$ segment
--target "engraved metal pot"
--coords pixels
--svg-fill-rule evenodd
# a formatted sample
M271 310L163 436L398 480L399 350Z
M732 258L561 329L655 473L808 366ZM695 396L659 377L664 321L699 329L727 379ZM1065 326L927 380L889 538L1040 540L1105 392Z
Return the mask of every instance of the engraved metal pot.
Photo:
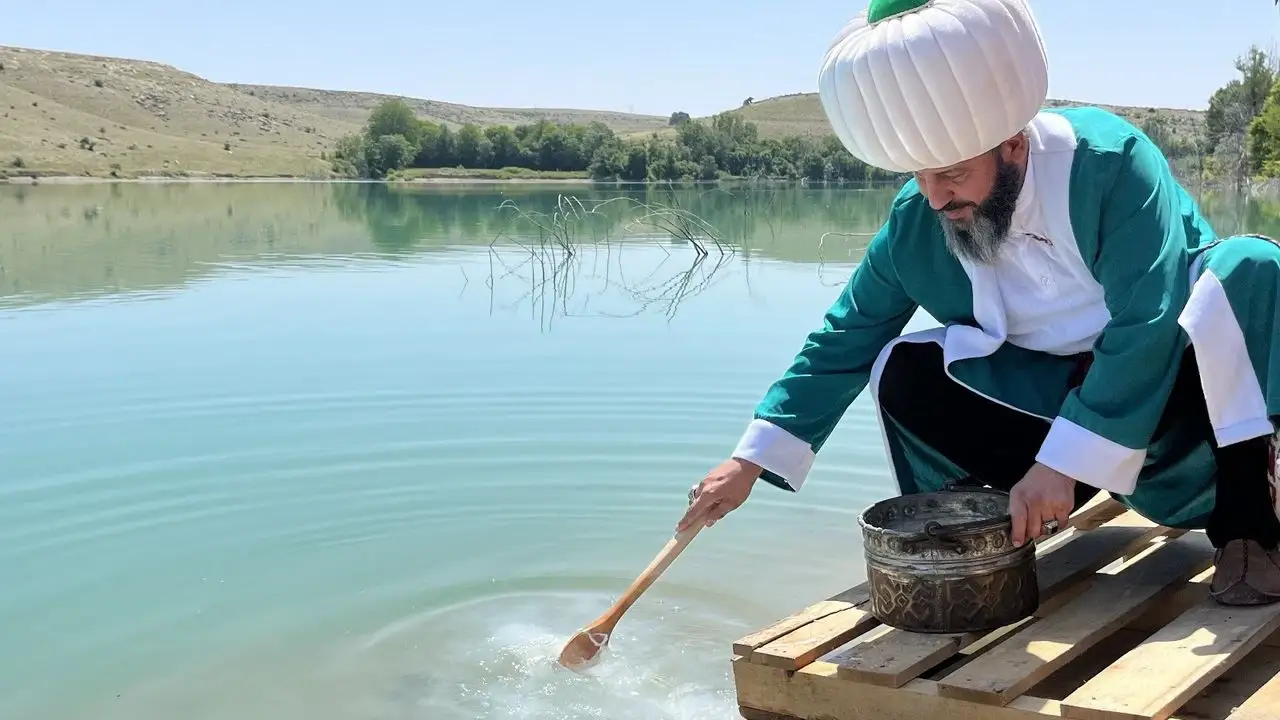
M991 630L1017 622L1035 612L1039 604L1034 542L1014 548L1007 493L991 489L966 487L896 497L873 504L858 516L863 535L870 594L870 612L885 625L909 631L927 633L959 633ZM1050 534L1057 529L1053 520L1045 528Z

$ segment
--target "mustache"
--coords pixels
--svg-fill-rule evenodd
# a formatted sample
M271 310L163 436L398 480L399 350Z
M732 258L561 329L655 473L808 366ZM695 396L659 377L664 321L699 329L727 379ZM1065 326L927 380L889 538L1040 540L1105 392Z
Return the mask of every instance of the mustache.
M977 207L976 203L968 201L959 201L953 200L941 208L938 212L951 212L970 207Z

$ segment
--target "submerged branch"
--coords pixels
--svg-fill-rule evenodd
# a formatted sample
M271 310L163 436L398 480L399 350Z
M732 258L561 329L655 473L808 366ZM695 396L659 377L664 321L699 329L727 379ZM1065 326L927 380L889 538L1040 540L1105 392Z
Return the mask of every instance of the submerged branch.
M833 236L837 237L856 238L861 238L874 237L876 233L870 232L844 232L830 231L822 234L819 239L817 248L819 259L817 271L819 276L819 282L828 287L842 285L846 283L847 279L834 283L826 283L821 277L824 270L826 262L824 253L825 245L827 238ZM861 250L865 252L865 246Z
M635 316L659 307L668 319L673 318L682 302L706 289L736 253L733 245L725 241L719 230L698 215L679 206L673 193L669 202L644 202L624 196L589 203L572 196L558 195L553 211L543 212L526 210L508 198L496 208L513 214L513 223L490 242L491 270L488 283L493 310L498 283L519 276L529 287L511 302L510 307L530 300L532 312L541 317L545 330L555 317L571 314L570 301L580 283L595 281L596 291L630 299L636 306L632 312L595 312L607 316ZM636 246L661 249L666 257L638 281L631 281L622 262L623 249ZM692 252L678 269L662 268L677 257L672 247ZM573 313L585 312L589 297ZM501 250L505 245L520 249L518 253ZM620 226L620 236L610 233ZM581 262L590 253L591 263Z

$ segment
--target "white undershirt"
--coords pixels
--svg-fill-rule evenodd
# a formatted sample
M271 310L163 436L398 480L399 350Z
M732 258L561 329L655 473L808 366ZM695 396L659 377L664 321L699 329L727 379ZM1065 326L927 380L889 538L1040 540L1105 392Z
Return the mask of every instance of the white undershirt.
M1111 316L1105 306L1103 290L1082 261L1074 237L1053 238L1054 233L1043 219L1035 181L1035 159L1033 155L1017 204L1008 240L993 265L1001 305L1004 311L1008 342L1028 349L1063 355L1088 351Z

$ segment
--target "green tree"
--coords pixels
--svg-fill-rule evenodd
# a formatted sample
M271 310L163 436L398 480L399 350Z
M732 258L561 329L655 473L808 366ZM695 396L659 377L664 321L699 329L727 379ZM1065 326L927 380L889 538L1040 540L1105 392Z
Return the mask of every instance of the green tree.
M1252 45L1246 54L1237 58L1235 66L1240 76L1217 90L1211 97L1205 117L1205 152L1212 154L1212 164L1217 174L1235 187L1240 187L1249 175L1259 173L1263 161L1253 153L1255 142L1250 138L1252 122L1262 111L1270 92L1280 75L1275 58Z
M481 129L477 125L468 124L460 128L456 136L455 147L455 158L458 165L470 168L485 168L490 167L492 156L492 150L491 145Z
M644 181L648 178L649 155L645 146L637 143L628 147L625 165L621 173L621 179L638 183Z
M595 150L588 170L592 178L599 180L610 180L620 178L625 170L625 158L618 148L603 146Z
M524 165L524 161L520 148L519 141L513 129L509 126L490 126L484 130L485 136L489 143L491 156L491 165L495 168Z
M443 158L441 154L443 126L424 120L421 124L420 135L417 146L413 166L425 168L444 166Z
M719 168L715 158L710 155L704 155L698 165L697 174L697 179L702 180L716 180L719 176Z
M380 138L384 136L400 135L416 147L419 142L421 134L421 123L412 109L406 102L400 99L389 99L378 105L371 113L366 125L365 134L367 138Z
M452 167L458 164L457 154L456 135L448 126L443 124L438 126L438 132L435 139L434 149L435 167Z
M359 134L350 134L339 138L330 160L334 172L340 176L356 178L368 176L368 167L365 151L365 138Z
M397 135L384 135L366 144L366 158L369 174L374 177L384 177L392 171L406 168L414 156L414 147L405 136Z
M1257 174L1266 178L1280 177L1280 81L1272 87L1260 114L1252 120L1249 129L1249 142L1251 155L1257 166Z

